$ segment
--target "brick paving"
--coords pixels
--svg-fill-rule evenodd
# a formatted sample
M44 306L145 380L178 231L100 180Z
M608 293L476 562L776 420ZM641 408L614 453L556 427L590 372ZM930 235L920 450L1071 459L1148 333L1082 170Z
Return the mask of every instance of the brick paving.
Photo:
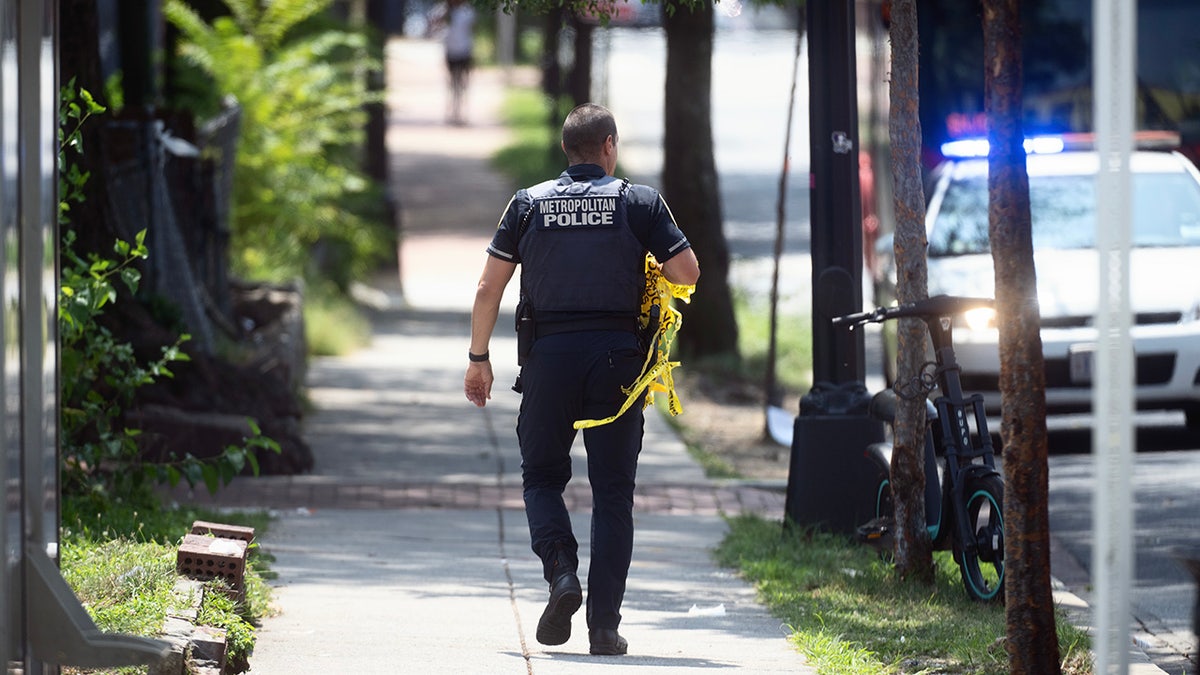
M296 509L489 509L524 510L521 487L514 484L455 483L422 481L412 482L372 482L304 475L298 476L266 476L253 479L239 479L212 497L201 487L179 491L175 498L190 504L231 508ZM640 484L635 492L635 512L642 513L691 515L723 515L756 514L771 518L782 518L785 499L783 490L769 486L714 482L710 484ZM586 511L590 506L590 492L586 481L580 480L569 485L564 497L570 511Z

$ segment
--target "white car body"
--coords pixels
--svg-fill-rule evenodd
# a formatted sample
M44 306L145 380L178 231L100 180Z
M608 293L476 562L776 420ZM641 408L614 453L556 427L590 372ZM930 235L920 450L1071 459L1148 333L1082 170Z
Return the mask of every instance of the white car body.
M1140 409L1183 409L1189 426L1200 426L1200 172L1181 154L1165 152L1136 152L1131 159L1133 174L1147 192L1134 198L1135 244L1129 255L1130 302L1136 317L1131 332L1137 369L1136 402ZM1046 362L1046 403L1051 412L1086 411L1091 407L1091 352L1097 339L1094 323L1099 291L1098 253L1093 246L1058 248L1038 242L1038 198L1034 198L1035 258L1043 351ZM947 188L953 180L986 181L987 159L957 160L940 168L928 208L926 226L930 241L928 264L929 294L994 297L994 276L991 252L958 254L953 247L969 249L972 242L938 235L952 217L945 214ZM994 327L970 328L964 325L955 329L955 345L966 393L983 393L990 409L999 409L998 379L999 371L998 332ZM1076 181L1096 174L1098 162L1095 152L1071 152L1049 155L1029 155L1027 165L1032 187L1043 177L1077 176ZM1094 216L1070 207L1094 209L1094 198L1089 194L1072 203L1077 190L1067 190L1046 209L1066 211L1062 232L1070 236L1089 222L1094 234ZM937 251L939 243L949 244L949 250ZM986 190L982 196L986 210Z

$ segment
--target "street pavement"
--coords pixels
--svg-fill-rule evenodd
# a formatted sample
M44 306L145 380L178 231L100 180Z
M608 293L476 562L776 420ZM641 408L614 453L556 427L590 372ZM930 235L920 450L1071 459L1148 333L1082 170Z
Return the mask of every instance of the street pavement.
M783 491L708 479L656 408L649 409L635 501L635 547L620 631L631 644L627 657L590 657L583 611L576 615L571 640L557 648L538 644L533 635L547 596L540 563L530 550L522 503L515 419L520 397L508 389L515 376L515 341L501 324L490 346L497 380L489 406L478 410L463 396L470 305L491 232L514 187L487 166L487 158L509 138L497 115L505 83L537 81L530 71L478 70L470 84L467 126L446 125L442 49L433 41L398 39L388 47L391 153L394 196L400 205L400 270L358 290L372 308L374 337L369 347L343 357L314 359L306 381L313 409L303 424L316 461L310 475L239 478L214 499L196 491L190 501L232 508L269 508L279 516L259 542L273 559L276 614L264 620L250 664L252 674L485 673L582 673L644 667L663 674L732 670L759 673L815 673L787 640L788 630L757 603L751 586L713 563L710 552L727 531L723 516L754 512L775 520L783 517ZM582 443L577 443L572 484L567 492L586 573L590 505Z

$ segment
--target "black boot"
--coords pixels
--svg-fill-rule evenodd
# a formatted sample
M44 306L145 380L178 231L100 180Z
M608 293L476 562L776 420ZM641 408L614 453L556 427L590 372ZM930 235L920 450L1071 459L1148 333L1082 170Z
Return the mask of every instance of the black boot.
M550 584L550 596L546 607L539 621L536 634L537 641L546 645L561 645L569 640L571 633L571 617L578 610L582 603L582 590L572 558L559 547L553 565L552 580Z
M619 635L616 629L594 628L589 630L590 654L595 655L626 655L628 648L627 641Z

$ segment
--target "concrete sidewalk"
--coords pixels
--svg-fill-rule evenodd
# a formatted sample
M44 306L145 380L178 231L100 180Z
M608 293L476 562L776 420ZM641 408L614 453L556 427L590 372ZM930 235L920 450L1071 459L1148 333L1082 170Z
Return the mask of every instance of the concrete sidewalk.
M497 113L506 79L533 78L529 71L477 70L470 85L468 127L444 124L444 68L438 43L396 39L388 49L391 110L389 136L395 192L402 215L401 270L363 293L374 303L374 340L368 348L345 357L318 359L311 366L307 383L315 410L305 421L305 434L315 454L315 470L309 475L238 479L218 497L221 506L273 508L280 516L260 542L273 559L278 614L263 621L250 672L265 675L404 673L585 673L602 669L647 667L657 674L734 670L757 673L814 672L786 640L787 629L755 602L752 588L711 561L710 550L726 533L722 513L754 512L781 519L784 497L779 491L709 482L657 410L649 409L635 505L636 539L621 631L631 646L626 657L590 657L583 612L576 615L570 642L548 649L533 637L548 591L532 551L523 511L515 420L520 397L508 389L515 376L515 340L502 329L490 345L498 381L489 406L477 410L463 396L470 304L490 234L514 187L489 169L486 159L508 139ZM573 507L585 576L587 561L590 505L580 445L568 498ZM193 501L215 503L199 492Z

